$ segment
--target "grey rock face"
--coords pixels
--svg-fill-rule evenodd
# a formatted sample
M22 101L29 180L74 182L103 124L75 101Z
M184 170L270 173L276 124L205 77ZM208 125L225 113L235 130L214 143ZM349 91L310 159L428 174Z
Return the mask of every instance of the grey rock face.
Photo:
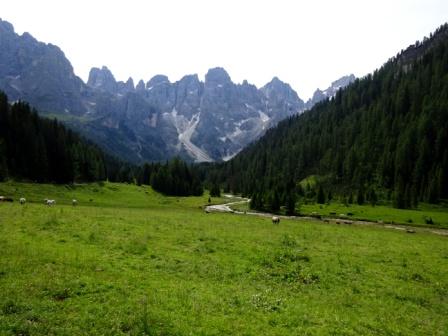
M134 92L135 90L133 79L131 77L125 82L121 81L117 82L118 90L118 92L122 94L130 92Z
M109 69L105 65L101 69L97 68L92 68L90 71L88 80L87 85L96 90L108 92L114 94L118 93L118 85L113 75Z
M342 77L341 78L331 83L331 84L326 90L322 91L318 89L314 92L313 97L307 101L306 105L306 109L311 109L315 104L328 98L334 97L339 89L343 88L355 81L356 77L352 74Z
M137 85L136 88L136 90L140 92L145 91L145 85L143 81L144 80L140 80Z
M304 103L290 86L276 78L260 89L245 81L241 84L233 83L228 73L222 68L210 69L201 83L197 75L188 75L173 84L165 75L154 76L145 84L141 79L135 87L132 77L125 82L117 81L108 67L92 68L87 84L74 75L72 66L58 47L36 41L30 34L17 35L12 25L0 19L0 89L7 93L11 100L24 99L44 113L68 113L74 116L68 123L86 136L99 144L113 154L134 162L165 160L175 155L194 161L206 161L225 160L230 158L280 120L293 114L303 111Z
M20 36L15 33L12 25L7 22L0 20L0 88L7 93L11 100L22 99L42 109L54 112L70 113L79 115L85 113L86 109L82 101L82 94L86 89L82 80L74 75L72 66L60 49L53 45L39 42L26 32Z
M283 119L293 114L297 111L303 111L305 105L303 101L299 98L296 92L291 88L289 84L284 83L275 76L271 81L271 82L265 85L261 90L267 98L266 102L268 110L268 115L274 117L278 120Z

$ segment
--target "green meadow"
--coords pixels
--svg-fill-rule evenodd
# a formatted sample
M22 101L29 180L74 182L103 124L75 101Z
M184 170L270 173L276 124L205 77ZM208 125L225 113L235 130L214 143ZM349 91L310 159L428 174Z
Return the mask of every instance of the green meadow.
M280 225L273 225L269 218L235 214L205 213L202 208L208 202L208 194L201 197L166 197L154 192L150 187L108 183L68 186L41 185L9 182L0 184L0 194L16 199L15 203L0 203L0 335L447 335L448 324L448 238L429 233L419 232L415 234L369 226L334 225L316 221L281 220ZM56 199L57 204L51 208L43 204L43 198ZM25 205L17 204L18 197L28 198ZM228 199L212 199L212 203L225 203ZM73 198L78 199L78 207L70 205Z
M331 201L330 203L324 204L311 203L303 204L299 204L296 210L301 216L319 216L327 218L338 218L368 221L390 224L403 224L409 226L422 226L430 228L443 228L448 229L448 207L445 205L438 205L421 203L417 209L398 209L391 206L383 205L363 205L351 204L345 205L338 201ZM247 204L238 204L232 205L232 209L240 211L252 211ZM430 218L433 224L427 223Z

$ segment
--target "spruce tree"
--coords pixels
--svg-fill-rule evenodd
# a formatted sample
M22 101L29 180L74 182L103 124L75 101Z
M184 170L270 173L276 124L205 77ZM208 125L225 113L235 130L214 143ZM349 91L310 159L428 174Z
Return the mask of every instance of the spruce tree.
M317 203L320 204L324 204L325 202L325 196L322 186L320 185L318 190L317 197Z

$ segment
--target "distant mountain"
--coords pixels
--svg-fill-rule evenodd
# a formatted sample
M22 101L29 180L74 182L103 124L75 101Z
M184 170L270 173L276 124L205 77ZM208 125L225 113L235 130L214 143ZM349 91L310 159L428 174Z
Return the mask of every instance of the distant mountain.
M83 103L82 96L86 88L82 80L74 75L72 66L63 53L58 47L51 44L46 44L36 41L28 32L20 36L15 34L13 26L8 22L0 20L0 88L8 95L11 100L24 99L34 106L44 109L79 115L85 113L86 109Z
M314 93L312 97L307 101L305 105L306 109L310 109L316 104L328 98L331 98L335 96L338 90L344 88L350 84L355 81L356 77L352 74L350 75L341 77L341 78L331 83L330 87L324 90L317 89Z
M140 80L135 87L132 77L125 82L116 81L108 67L92 68L86 84L76 76L70 63L58 47L37 41L28 33L18 36L10 23L0 20L0 88L13 100L25 100L45 113L50 113L99 144L110 152L132 162L153 161L162 161L177 155L187 160L203 161L227 160L284 118L302 112L305 108L305 104L290 86L276 78L260 89L245 81L241 84L234 84L227 72L221 68L210 69L202 83L196 75L188 75L173 84L165 75L157 75L146 83Z
M349 86L336 92L334 98L316 105L310 110L281 122L278 126L269 129L261 139L246 148L229 162L218 166L214 176L221 174L223 185L229 190L251 196L254 208L278 211L283 204L292 211L297 194L310 198L315 196L316 191L323 199L330 193L347 200L355 196L359 204L366 200L374 204L378 198L392 201L395 206L401 208L415 207L420 201L435 203L448 197L448 24L444 24L430 37L411 46L390 60L372 74L356 80ZM318 184L319 191L310 186L304 190L298 189L298 183L312 176ZM347 84L346 80L333 83L333 88Z

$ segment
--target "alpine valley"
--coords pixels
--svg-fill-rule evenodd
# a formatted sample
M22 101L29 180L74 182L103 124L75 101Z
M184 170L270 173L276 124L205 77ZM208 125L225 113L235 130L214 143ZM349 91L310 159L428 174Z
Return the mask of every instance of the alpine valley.
M163 161L176 155L188 161L202 162L227 160L233 157L245 147L264 134L266 130L284 119L310 108L319 101L333 97L338 90L356 80L353 75L342 77L325 90L317 90L308 102L304 102L290 86L276 77L260 89L244 80L241 84L233 83L228 73L221 67L210 69L202 82L197 75L187 75L173 84L165 75L157 75L145 83L142 79L135 85L131 77L126 82L116 81L111 71L106 66L91 69L87 83L75 75L72 65L61 50L55 45L39 42L28 33L17 35L10 23L0 20L0 89L6 93L11 101L25 100L44 114L55 117L99 145L108 152L130 162L139 163L146 161Z

